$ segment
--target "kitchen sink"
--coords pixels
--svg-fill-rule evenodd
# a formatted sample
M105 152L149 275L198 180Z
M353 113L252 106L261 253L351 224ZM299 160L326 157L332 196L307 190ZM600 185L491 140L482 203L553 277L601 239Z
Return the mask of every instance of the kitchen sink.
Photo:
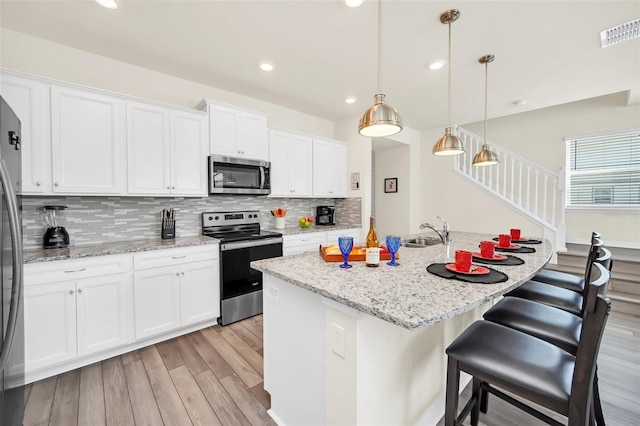
M401 245L404 247L409 247L413 248L430 246L443 243L439 238L417 237L412 238L401 239Z

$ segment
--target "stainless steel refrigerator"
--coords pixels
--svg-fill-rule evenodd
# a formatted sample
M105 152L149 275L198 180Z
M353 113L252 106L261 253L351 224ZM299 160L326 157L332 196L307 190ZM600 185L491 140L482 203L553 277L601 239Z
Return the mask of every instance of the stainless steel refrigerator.
M25 356L24 337L22 243L20 182L21 174L21 132L20 121L8 104L0 96L0 190L1 194L0 205L0 265L0 278L2 285L0 300L2 330L0 344L0 425L5 426L22 425L24 413L24 362Z

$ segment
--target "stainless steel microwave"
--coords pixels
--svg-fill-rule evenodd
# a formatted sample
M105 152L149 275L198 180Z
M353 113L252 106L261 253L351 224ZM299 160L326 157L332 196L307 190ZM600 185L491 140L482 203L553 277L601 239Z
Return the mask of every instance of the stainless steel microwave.
M266 161L239 158L216 155L209 155L209 194L245 194L266 195L270 194L270 162Z

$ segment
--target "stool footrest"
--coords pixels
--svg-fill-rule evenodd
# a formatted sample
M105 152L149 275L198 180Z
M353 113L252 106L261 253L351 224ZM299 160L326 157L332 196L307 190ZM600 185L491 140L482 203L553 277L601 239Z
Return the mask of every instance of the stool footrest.
M484 382L481 385L481 392L488 392L509 403L544 422L550 425L555 426L564 426L563 424L539 411L531 407L524 404L520 401L506 394L491 386L488 383Z

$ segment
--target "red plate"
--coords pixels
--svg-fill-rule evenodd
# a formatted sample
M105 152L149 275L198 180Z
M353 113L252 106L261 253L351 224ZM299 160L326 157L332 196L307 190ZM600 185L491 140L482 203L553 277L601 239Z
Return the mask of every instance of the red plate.
M470 271L458 271L455 263L445 264L446 269L452 272L468 275L482 275L489 274L490 270L488 268L476 265L472 265Z
M520 248L520 246L515 244L511 244L508 246L501 246L498 244L496 244L496 248L511 250L515 250Z
M473 257L476 257L480 259L491 260L503 260L507 259L507 257L503 255L496 253L495 252L493 257L489 257L481 256L483 255L479 252L472 252Z

